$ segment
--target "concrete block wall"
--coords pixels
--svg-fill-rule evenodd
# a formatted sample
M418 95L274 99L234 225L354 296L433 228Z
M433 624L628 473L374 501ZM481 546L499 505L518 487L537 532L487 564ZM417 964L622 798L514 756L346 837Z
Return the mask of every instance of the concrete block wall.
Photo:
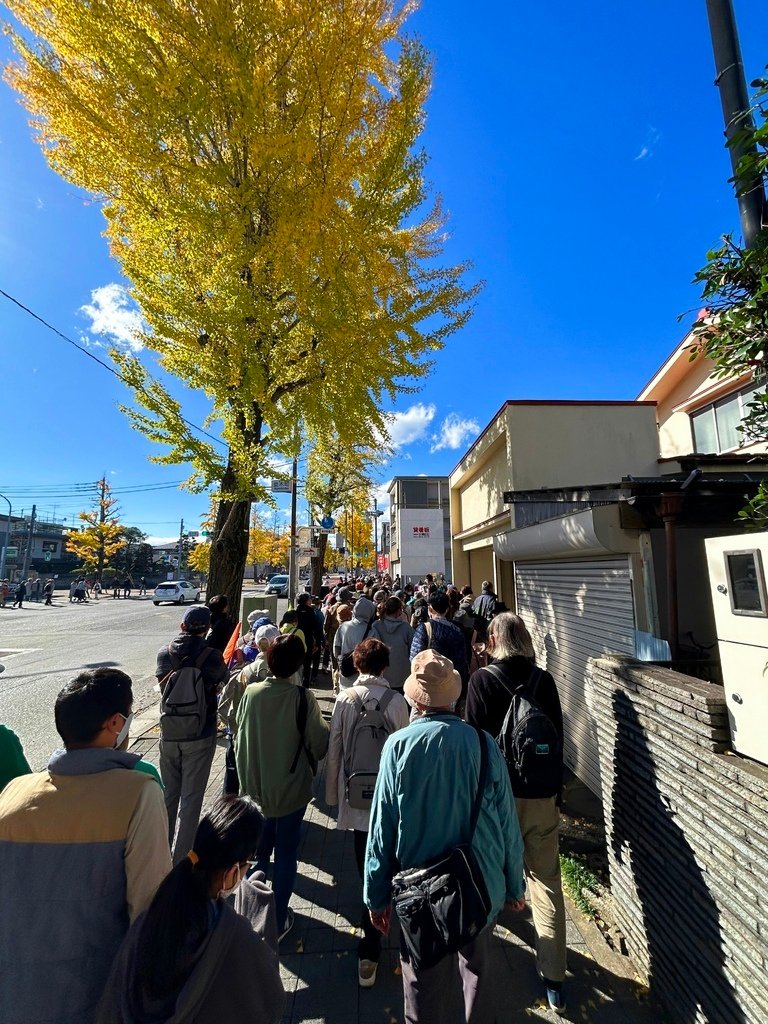
M729 753L728 721L723 689L681 674L616 656L590 660L587 671L586 698L597 725L611 886L617 918L637 968L680 1024L766 1024L768 1014L768 769Z

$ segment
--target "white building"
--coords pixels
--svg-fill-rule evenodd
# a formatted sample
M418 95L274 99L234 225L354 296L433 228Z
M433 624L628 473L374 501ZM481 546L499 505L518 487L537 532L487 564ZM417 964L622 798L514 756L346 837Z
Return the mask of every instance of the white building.
M390 500L389 571L393 578L400 575L402 582L413 582L429 573L435 576L441 574L448 580L452 579L452 568L450 522L450 491L447 477L394 477L388 491Z

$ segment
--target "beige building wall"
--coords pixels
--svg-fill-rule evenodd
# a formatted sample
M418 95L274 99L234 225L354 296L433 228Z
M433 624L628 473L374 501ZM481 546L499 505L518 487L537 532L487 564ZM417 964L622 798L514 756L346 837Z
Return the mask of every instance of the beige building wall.
M752 378L749 373L723 380L717 377L715 365L711 359L702 356L690 361L691 336L688 335L639 395L638 400L655 400L657 404L657 416L660 454L662 458L674 458L692 455L695 451L691 415L701 409L747 386ZM768 443L748 445L735 449L734 453L764 453L768 451Z
M513 403L506 406L512 465L512 489L519 490L590 485L617 482L625 475L644 476L659 476L657 434L654 403L620 403Z

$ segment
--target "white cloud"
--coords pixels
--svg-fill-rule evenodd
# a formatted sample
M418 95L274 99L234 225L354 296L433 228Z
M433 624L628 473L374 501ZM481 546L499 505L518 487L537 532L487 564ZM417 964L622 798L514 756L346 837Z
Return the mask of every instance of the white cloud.
M144 348L140 335L148 329L139 311L134 305L127 289L120 284L111 283L95 289L91 292L91 302L81 307L79 311L91 321L89 329L91 334L107 338L109 342L127 350L135 352Z
M174 544L178 544L178 534L171 537L165 537L157 535L151 535L147 536L145 543L158 547L165 546L170 546Z
M446 449L457 450L465 445L468 440L476 436L480 430L480 424L475 419L465 419L455 413L449 413L441 423L438 433L432 435L430 452L435 452Z
M645 144L643 144L638 153L634 158L634 161L642 161L648 158L653 157L655 149L661 138L661 135L655 127L649 124L647 128Z
M402 412L395 412L387 415L387 427L391 443L396 449L413 443L421 439L426 433L436 414L436 406L432 404L417 403Z

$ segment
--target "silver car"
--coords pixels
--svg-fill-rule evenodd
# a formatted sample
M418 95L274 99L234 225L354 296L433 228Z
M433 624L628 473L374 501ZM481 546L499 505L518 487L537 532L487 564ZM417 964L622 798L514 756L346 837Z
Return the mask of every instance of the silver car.
M270 578L267 585L265 594L275 594L283 597L288 596L289 578L287 575L275 575Z
M163 582L156 587L153 598L153 603L156 607L162 602L168 602L181 605L187 602L197 602L200 598L200 590L185 580Z

